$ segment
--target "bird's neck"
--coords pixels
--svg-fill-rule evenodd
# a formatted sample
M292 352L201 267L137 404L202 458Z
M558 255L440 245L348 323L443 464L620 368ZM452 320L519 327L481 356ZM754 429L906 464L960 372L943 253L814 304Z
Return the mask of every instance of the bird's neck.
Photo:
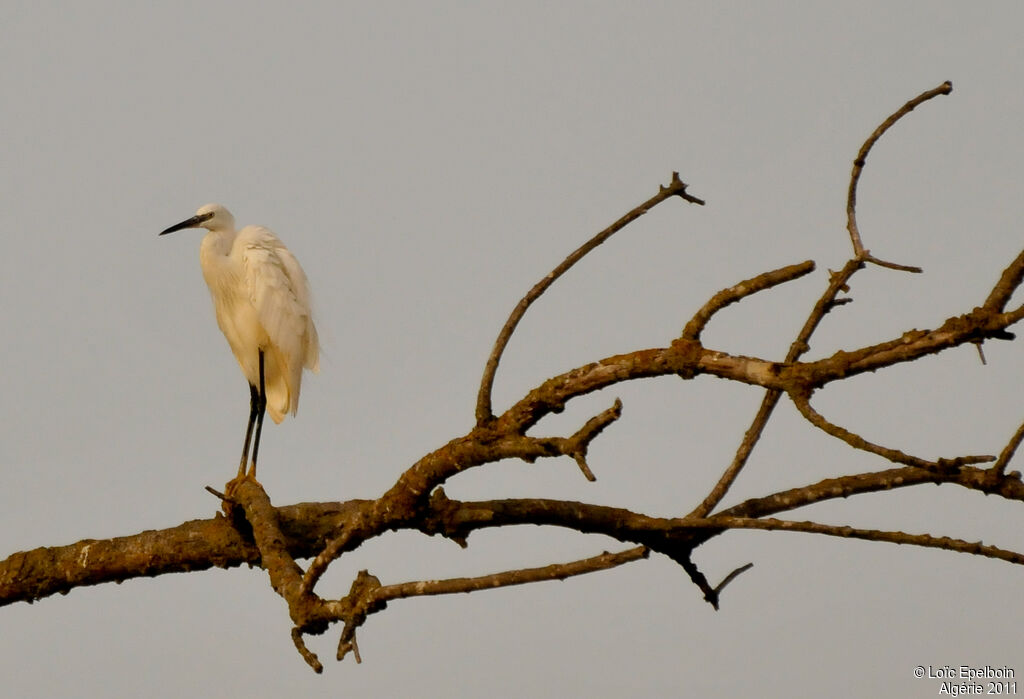
M201 257L206 258L217 256L223 257L229 255L236 236L236 231L229 229L215 229L208 232L204 237L201 244Z

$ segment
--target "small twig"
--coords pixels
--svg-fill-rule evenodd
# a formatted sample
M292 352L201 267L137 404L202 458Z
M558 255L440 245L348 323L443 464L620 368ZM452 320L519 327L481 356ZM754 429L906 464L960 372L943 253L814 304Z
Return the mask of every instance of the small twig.
M622 404L620 399L616 398L613 406L589 420L568 441L569 453L574 459L586 478L591 482L596 481L596 477L588 466L586 459L590 443L609 425L621 416Z
M1024 251L1022 251L1002 273L998 281L984 303L984 307L1001 312L1021 283L1024 278Z
M638 218L655 206L675 195L693 204L704 205L704 201L687 193L687 185L680 180L677 172L673 172L672 180L668 186L661 186L657 194L633 209L578 248L541 280L531 288L515 307L498 335L491 353L486 363L479 390L476 409L477 426L483 426L493 419L491 396L496 371L505 348L518 324L532 303L538 298L561 276L586 255L624 227Z
M886 261L878 258L865 251L862 260L872 263L878 266L898 271L902 271L912 273L923 273L923 267L908 265Z
M991 468L992 471L1000 475L1005 474L1006 468L1013 457L1022 440L1024 440L1024 424L1023 422L1003 449L995 463Z
M347 635L343 633L340 639L336 657L338 661L342 661L349 651L352 651L356 664L361 664L361 656L359 650L356 633L353 628Z
M615 553L604 552L596 556L567 563L547 565L543 567L512 570L476 577L455 578L440 580L409 582L380 587L375 593L375 599L380 602L412 597L461 593L552 580L563 580L570 577L605 570L648 557L649 549L645 546L639 546Z
M717 612L719 608L721 591L734 579L754 566L752 562L739 567L727 575L716 587L712 588L704 575L688 556L673 557L684 569L691 579L704 594L704 599L711 604Z
M617 397L612 406L590 419L575 433L570 437L537 437L517 435L494 442L496 447L501 449L494 455L499 458L515 457L532 464L537 458L553 456L569 456L573 458L588 481L595 481L596 477L589 467L586 460L590 444L605 428L621 416L622 402Z
M352 584L348 595L341 603L348 602L347 610L334 615L339 618L344 618L345 622L339 641L336 659L342 661L349 651L353 652L357 664L362 662L356 638L356 631L365 621L368 616L386 607L386 602L377 596L381 588L379 579L365 570L361 570Z
M215 489L210 486L205 486L205 490L209 492L219 499L223 502L231 502L227 496L223 493Z
M869 137L864 143L855 159L848 191L847 212L848 221L847 226L851 239L856 257L889 267L900 269L904 267L882 262L870 256L864 248L856 221L856 200L858 183L864 167L868 153L881 136L900 119L909 113L920 104L937 96L950 94L952 90L952 83L948 81L938 87L925 92L906 103L898 110L885 120ZM921 271L916 268L903 268L907 271Z
M341 555L345 547L349 545L354 533L351 528L344 528L340 534L330 539L324 547L309 564L302 578L301 587L303 594L311 594L319 580L333 561Z
M815 263L809 260L804 262L763 273L720 291L707 301L686 325L681 335L682 339L698 341L701 333L714 314L727 306L755 293L804 276L815 269Z
M364 623L367 616L384 608L388 601L413 597L465 593L502 587L554 580L563 580L569 577L605 570L648 557L649 549L645 546L639 546L615 553L604 552L600 555L563 564L552 564L544 567L513 570L476 577L410 582L381 586L375 577L366 575L366 570L359 574L373 580L371 585L364 585L357 579L348 598L357 611L348 617L341 635L337 655L338 660L342 660L350 650L354 652L357 662L361 662L356 641L356 629Z
M731 582L741 574L752 568L754 565L752 561L746 564L737 568L727 575L714 589L716 597L720 597L721 591Z
M856 434L827 420L811 406L808 394L793 391L789 395L798 411L814 426L855 448L875 454L893 462L926 469L937 470L957 469L961 466L992 461L997 457L990 455L969 455L935 461L930 461L907 454L897 449L885 447L871 442Z

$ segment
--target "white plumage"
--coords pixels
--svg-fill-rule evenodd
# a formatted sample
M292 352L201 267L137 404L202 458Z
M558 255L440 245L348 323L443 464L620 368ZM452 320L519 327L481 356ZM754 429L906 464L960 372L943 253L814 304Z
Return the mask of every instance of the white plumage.
M250 387L252 401L245 445L239 472L243 474L254 422L256 426L252 468L254 473L264 407L277 424L289 413L297 414L303 368L318 372L319 364L318 335L312 318L310 293L306 277L297 259L268 228L250 225L236 231L232 214L220 204L206 204L194 216L163 231L161 235L186 228L202 227L208 230L200 245L200 264L213 301L217 321ZM263 364L263 382L260 375L261 357Z

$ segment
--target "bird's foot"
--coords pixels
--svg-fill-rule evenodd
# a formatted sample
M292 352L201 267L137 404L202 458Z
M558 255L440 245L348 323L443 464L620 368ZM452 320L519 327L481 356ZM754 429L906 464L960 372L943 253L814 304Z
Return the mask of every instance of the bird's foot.
M250 480L254 483L258 485L262 488L262 486L256 478L256 464L254 460L249 468L244 477L246 480Z
M224 492L225 500L234 500L234 494L241 485L247 481L251 481L262 488L262 485L256 480L254 471L251 469L247 472L240 471L238 475L226 483Z
M258 486L262 489L262 485L255 478L255 473L252 468L247 472L240 469L238 475L226 483L224 490L222 501L222 511L230 518L234 518L240 516L244 520L244 514L243 509L236 499L235 494L244 482L250 481Z

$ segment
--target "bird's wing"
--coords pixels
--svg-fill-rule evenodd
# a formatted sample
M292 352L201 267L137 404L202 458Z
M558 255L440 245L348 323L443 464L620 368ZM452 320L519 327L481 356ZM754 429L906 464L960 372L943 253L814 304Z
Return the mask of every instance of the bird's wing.
M292 282L297 303L304 310L305 328L304 367L315 372L319 371L319 343L318 334L312 318L312 301L307 278L297 259L288 249L281 245L279 249L279 256L287 276Z
M238 244L242 244L242 259L248 295L269 338L293 366L291 370L300 372L303 365L314 369L318 364L318 349L316 331L311 318L311 302L307 279L297 260L270 230L259 226L247 226L240 231Z

